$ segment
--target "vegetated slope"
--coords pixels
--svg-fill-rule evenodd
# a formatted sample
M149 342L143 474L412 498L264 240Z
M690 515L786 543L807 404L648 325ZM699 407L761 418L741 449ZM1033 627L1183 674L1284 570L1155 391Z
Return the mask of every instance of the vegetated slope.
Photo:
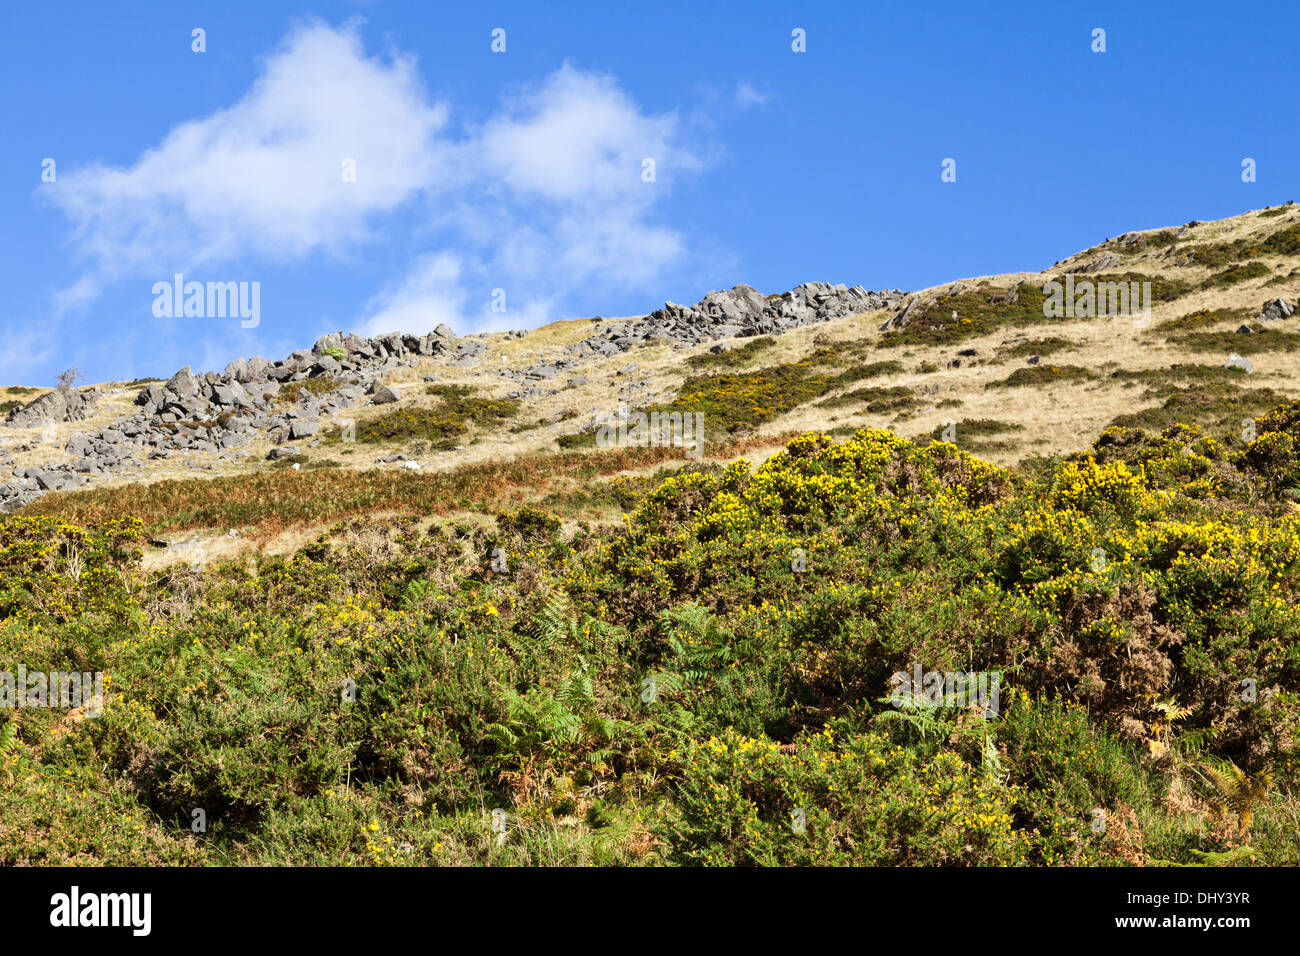
M0 670L105 672L104 714L31 707L0 714L0 863L573 863L1192 864L1210 862L1300 863L1295 763L1300 644L1300 404L1294 398L1300 214L1291 207L1117 238L1041 273L970 280L910 295L882 309L748 337L729 349L645 339L604 360L594 320L459 343L452 363L424 356L384 374L399 400L356 409L356 442L327 420L315 434L259 439L232 455L176 454L82 490L50 493L0 522ZM1062 275L1152 280L1153 320L1045 316L1042 284ZM698 460L678 448L590 448L619 405L704 414L709 442ZM889 677L913 669L1000 675L998 709L893 705ZM14 468L40 460L77 430L108 427L131 409L132 390L107 391L82 419L45 430L9 428ZM307 415L338 381L306 371L306 355L276 405ZM580 348L592 353L580 376L519 390L520 371Z
M14 516L0 524L0 659L47 671L101 669L108 675L103 716L38 708L19 710L0 733L0 860L7 863L532 864L1013 864L1300 863L1295 761L1300 673L1300 402L1255 420L1256 437L1237 452L1191 425L1162 432L1109 428L1087 452L1016 474L937 441L923 447L885 431L801 436L761 464L692 465L645 485L623 527L565 532L556 518L530 505L499 514L492 529L353 519L291 556L139 573L141 521L122 517L85 530L48 517ZM912 670L998 673L997 707L895 706L886 700L891 673Z
M194 490L206 478L220 478L236 500L290 480L276 474L299 466L299 492L372 482L377 467L403 485L403 467L453 472L503 461L548 461L560 451L591 447L597 426L629 408L701 411L710 443L744 441L757 458L792 434L816 428L845 435L860 427L888 427L904 437L940 436L1002 465L1075 451L1112 422L1158 428L1175 421L1200 423L1223 439L1239 431L1243 420L1297 394L1300 208L1290 204L1226 219L1120 236L1039 272L969 279L914 293L866 293L819 285L765 298L747 287L709 295L691 310L672 305L643 319L562 321L537 330L457 337L444 327L424 336L329 336L268 369L265 361L231 363L242 376L275 374L276 381L247 387L276 392L267 410L221 405L159 426L165 449L115 447L122 466L98 469L91 435L138 433L118 426L159 398L159 385L108 386L72 420L39 426L23 416L0 429L0 465L62 484L90 479L88 498L56 491L29 508L66 515L75 501L141 497L143 485L172 481ZM1152 316L1049 316L1044 285L1071 276L1081 282L1151 282ZM251 541L273 526L245 513L224 524L184 523L178 512L154 530L218 538L234 528ZM303 533L335 518L386 508L387 495L341 494L333 509L305 511L293 520ZM34 390L8 389L0 400L20 406L43 398ZM40 494L36 479L13 478L28 484L11 502ZM214 428L235 442L214 448ZM240 390L209 382L204 388L223 394ZM706 449L706 458L725 460L726 449ZM184 560L163 552L150 560ZM608 512L571 515L607 519Z

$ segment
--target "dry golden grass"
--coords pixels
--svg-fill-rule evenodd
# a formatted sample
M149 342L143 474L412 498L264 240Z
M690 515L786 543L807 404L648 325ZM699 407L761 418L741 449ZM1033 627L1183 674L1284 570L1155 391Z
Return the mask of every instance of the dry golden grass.
M283 469L222 477L173 479L48 494L23 510L27 514L46 514L80 525L95 524L126 513L142 519L149 533L175 544L202 545L207 560L248 550L248 544L286 548L328 523L351 516L393 514L444 517L461 513L488 513L530 502L555 491L580 496L596 480L622 474L645 474L661 466L711 460L722 461L781 445L791 434L766 437L752 436L716 446L702 459L688 459L679 448L630 448L588 453L568 452L515 460L465 464L448 471L406 471L399 468L293 470ZM186 547L150 562L155 565L193 560L193 548Z
M236 450L239 457L180 453L147 463L140 471L99 478L90 490L49 496L34 507L81 521L125 506L159 529L245 527L266 535L319 524L343 515L390 510L429 515L537 498L570 482L653 467L671 458L664 449L593 454L557 454L556 438L576 431L596 414L615 412L621 400L634 407L670 402L686 377L697 373L685 360L710 348L655 343L536 382L556 394L522 400L517 420L471 428L455 451L414 451L405 443L350 445L329 442L295 447L312 460L333 459L340 468L292 472L270 469L265 439ZM1007 328L944 346L911 344L875 349L887 311L854 316L786 332L745 367L754 369L797 361L819 348L871 347L870 361L899 360L904 371L871 379L870 386L909 388L918 401L912 408L880 415L807 403L758 427L750 438L713 452L762 459L789 433L841 427L892 427L905 438L927 435L950 420L991 419L1024 426L983 456L1010 465L1030 454L1060 454L1085 446L1111 419L1160 402L1142 398L1143 389L1109 377L1114 370L1156 370L1176 364L1223 365L1228 353L1197 351L1169 342L1163 322L1200 309L1246 309L1255 313L1266 298L1300 298L1300 275L1289 277L1297 260L1254 255L1286 280L1266 287L1267 279L1255 279L1225 288L1195 289L1171 302L1155 304L1149 328L1137 329L1129 319L1055 321L1024 330L1032 339L1049 335L1072 343L1051 355L1050 364L1082 366L1097 376L1087 381L992 389L985 386L1025 366L1026 358L999 356L1015 331ZM476 369L458 369L431 358L382 378L403 389L402 407L433 407L439 400L425 393L424 377L435 373L442 383L473 386L483 398L501 398L524 386L497 372L557 360L563 348L623 319L554 321L518 340L497 332L478 335L488 346ZM1173 265L1179 256L1158 248L1127 256L1111 242L1076 254L1044 271L960 279L965 289L1042 283L1114 251L1122 260L1107 272L1129 271L1201 284L1216 268ZM62 448L73 431L93 431L132 411L135 388L105 393L91 420L55 426L52 442L41 443L41 429L5 429L6 447L31 446L14 457L19 467L66 459ZM1178 246L1263 237L1300 221L1300 206L1264 219L1258 211L1195 226L1178 240ZM1254 370L1243 386L1295 394L1300 353L1252 354ZM417 456L424 469L413 473L375 464L376 459L399 453ZM360 422L388 412L393 406L351 408L338 416ZM568 414L568 419L512 433L512 428ZM978 354L949 369L959 350L971 348ZM933 298L953 287L947 283L918 292ZM619 396L623 386L643 380L648 387ZM589 379L586 385L567 386L576 374ZM1237 323L1228 320L1216 329L1231 332ZM616 374L632 362L638 367L628 375Z

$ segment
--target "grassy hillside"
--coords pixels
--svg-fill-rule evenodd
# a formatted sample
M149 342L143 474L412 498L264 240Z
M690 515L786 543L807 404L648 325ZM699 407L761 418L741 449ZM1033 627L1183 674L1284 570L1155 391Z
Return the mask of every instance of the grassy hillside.
M25 708L0 731L0 862L348 864L600 863L1145 864L1235 860L1300 864L1295 733L1300 712L1300 523L1300 403L1288 403L1254 422L1255 438L1234 450L1194 426L1105 430L1089 451L1013 473L942 443L914 443L884 431L798 436L764 463L688 464L661 478L600 488L632 508L620 527L570 527L531 504L501 512L489 527L420 522L416 517L348 519L290 556L141 572L141 520L108 518L83 528L46 515L12 517L0 525L0 657L50 671L102 669L108 674L104 715ZM989 720L981 708L892 706L889 676L918 664L926 670L999 673L1001 710Z
M216 478L263 481L295 463L308 470L366 475L395 453L418 458L425 470L454 471L550 457L557 451L591 447L590 419L619 407L684 408L705 412L712 441L745 440L752 454L781 447L789 435L816 429L848 434L860 427L889 428L905 438L925 437L962 420L1008 424L995 443L958 428L954 443L1007 467L1029 458L1073 453L1114 422L1155 427L1181 420L1219 429L1225 417L1202 412L1202 395L1239 422L1299 394L1296 320L1259 322L1262 305L1273 298L1300 301L1300 206L1286 205L1225 219L1118 236L1037 272L973 277L918 292L904 325L881 331L895 313L882 310L737 342L727 353L662 340L572 368L540 383L539 393L520 398L519 378L500 374L564 359L572 345L602 330L606 320L560 321L517 337L497 332L474 337L486 346L477 368L461 368L431 356L382 376L402 393L397 404L355 408L345 416L356 419L356 443L341 441L338 423L323 422L320 436L294 445L295 458L267 461L272 444L265 438L229 452L172 454L137 469L96 477L94 487L134 496L135 485ZM1128 317L1048 317L1043 285L1068 275L1091 282L1150 281L1152 316L1144 325ZM109 383L87 419L46 428L6 428L7 452L18 469L70 458L63 449L72 433L103 428L133 410L138 383ZM294 382L279 395L280 408L291 411L334 382ZM0 403L16 406L39 396L40 389L0 387ZM370 507L360 500L303 526L318 532L330 518L361 513ZM1250 359L1250 371L1232 379L1220 375L1233 353ZM169 527L226 534L231 524L183 525L172 515ZM254 514L233 524L260 525Z
M269 438L231 454L172 454L0 515L0 670L104 672L104 707L0 709L0 864L749 864L1300 865L1300 404L1297 317L1263 322L1265 301L1300 300L1300 208L1289 205L1220 221L1123 235L1038 272L976 278L918 292L903 306L738 342L729 351L657 341L522 388L507 372L555 360L599 324L573 320L517 336L493 335L474 370L429 360L388 377L401 401L355 408L355 442L335 423L271 461ZM696 459L673 447L597 448L593 416L631 407L704 415L707 442ZM1042 286L1064 276L1152 282L1151 318L1048 316ZM5 468L22 469L61 453L72 431L102 427L131 410L135 388L105 387L88 421L8 431ZM899 672L996 677L995 705L896 694ZM280 393L288 409L333 386L318 378ZM0 399L15 408L41 392L14 385Z

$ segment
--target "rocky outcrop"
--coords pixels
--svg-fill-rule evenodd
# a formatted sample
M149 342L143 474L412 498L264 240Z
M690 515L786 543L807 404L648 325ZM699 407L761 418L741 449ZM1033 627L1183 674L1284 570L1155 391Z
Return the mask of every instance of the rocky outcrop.
M135 395L136 412L94 432L72 434L64 450L71 460L13 471L16 480L0 483L0 512L19 508L47 491L75 487L101 475L141 466L145 461L188 453L239 458L241 447L263 437L278 446L316 438L328 420L346 409L368 402L377 405L400 402L402 392L381 380L389 371L420 366L422 359L433 358L457 368L476 368L486 355L487 343L479 337L459 338L443 323L430 332L420 336L395 332L369 338L340 332L323 336L309 349L297 350L278 362L257 356L233 360L223 371L196 373L187 365L165 382L146 385ZM798 327L891 306L904 295L901 291L870 292L861 288L810 282L782 295L764 296L745 284L708 294L692 308L669 303L649 316L612 324L549 361L499 372L522 385L510 397L531 398L558 390L581 364L656 340L689 345L742 336L778 334ZM62 388L10 414L10 423L28 425L84 419L99 392ZM327 381L328 386L300 390L291 404L279 399L284 389L307 380ZM645 389L649 383L629 380L635 365L623 368L620 397Z
M901 309L887 319L880 327L880 331L889 331L904 327L922 304L922 298L919 294L908 298Z
M442 356L452 361L480 356L486 347L480 340L461 340L445 325L423 336L395 333L370 338L340 333L323 336L310 350L298 350L275 363L258 356L232 361L223 372L196 373L187 365L164 383L145 385L133 399L138 410L93 433L73 433L64 450L72 460L14 472L18 480L0 483L0 512L16 510L47 491L75 487L97 476L176 453L227 454L263 436L277 445L311 438L319 433L322 420L365 401L368 393L380 401L395 401L398 393L376 382L379 376L399 368L418 366L421 357ZM85 419L99 392L60 388L9 414L9 425L28 426ZM335 387L326 392L304 389L292 405L276 401L284 386L312 378L329 380Z
M1112 253L1106 253L1091 261L1081 266L1076 270L1078 274L1093 274L1105 272L1117 266L1121 261L1120 256Z
M842 284L806 283L784 294L765 297L749 286L741 284L729 290L711 292L694 306L684 306L669 302L661 309L641 318L611 325L597 334L569 347L568 353L579 358L614 355L652 341L663 340L692 345L732 337L780 334L803 326L888 307L905 295L899 289L873 293L858 286L849 288Z
M1290 317L1296 311L1296 306L1282 298L1276 298L1265 303L1257 320L1266 322L1279 321Z
M62 386L22 406L11 410L6 417L6 424L15 427L36 427L65 422L83 420L87 417L100 396L99 389L78 390L68 386Z

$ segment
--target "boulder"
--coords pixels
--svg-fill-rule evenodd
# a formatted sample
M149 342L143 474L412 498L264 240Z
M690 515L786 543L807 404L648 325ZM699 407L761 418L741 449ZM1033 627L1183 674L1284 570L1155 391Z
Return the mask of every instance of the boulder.
M319 425L317 421L309 420L297 420L290 425L289 436L289 440L298 440L316 434L319 429Z
M23 477L34 479L40 489L48 491L56 491L79 486L87 480L85 476L66 471L57 470L52 468L27 469Z
M66 452L75 456L83 456L89 454L92 450L92 444L89 436L80 432L75 432L70 437L65 447Z
M42 496L42 491L35 479L21 478L0 484L0 513L6 513L16 510Z
M339 361L329 355L322 355L311 369L311 373L312 377L321 377L332 378L338 376L342 371L342 367Z
M324 354L330 349L341 349L347 351L344 342L344 335L340 332L325 335L318 339L314 345L312 351L318 355Z
M1112 253L1107 253L1085 264L1077 269L1077 274L1082 274L1086 275L1104 272L1114 267L1120 263L1120 256Z
M254 356L246 361L244 371L236 377L239 382L246 385L265 380L267 370L271 364L266 359L259 356Z
M83 420L88 417L99 396L98 388L82 392L68 386L62 386L52 391L44 394L27 404L13 409L6 416L6 423L14 427L29 427Z
M1290 317L1295 311L1295 306L1282 298L1277 298L1265 303L1259 317L1259 321L1279 321Z
M188 365L175 373L165 385L163 390L177 397L184 398L196 394L199 389L199 382Z
M156 407L165 401L165 397L161 386L154 384L148 384L137 395L134 404L149 407Z
M209 395L210 399L215 405L227 407L251 408L253 403L251 396L238 381L233 380L226 384L211 385Z

